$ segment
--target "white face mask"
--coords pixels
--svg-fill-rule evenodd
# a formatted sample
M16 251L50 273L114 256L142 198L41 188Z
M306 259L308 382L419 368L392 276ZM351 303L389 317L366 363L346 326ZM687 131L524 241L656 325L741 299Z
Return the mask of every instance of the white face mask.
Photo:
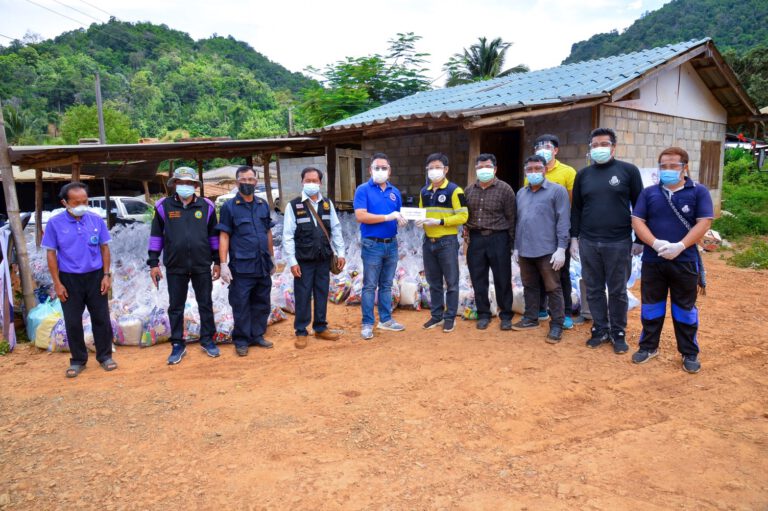
M375 184L381 184L385 183L388 179L389 175L389 171L381 170L372 170L372 178Z
M320 190L320 185L316 183L304 183L303 186L303 191L306 195L310 197L316 195Z
M428 170L427 174L430 181L435 182L441 182L445 175L445 173L443 169L428 169Z
M89 209L90 208L86 205L78 205L80 206L72 207L68 207L67 210L70 214L76 217L80 217L84 215Z

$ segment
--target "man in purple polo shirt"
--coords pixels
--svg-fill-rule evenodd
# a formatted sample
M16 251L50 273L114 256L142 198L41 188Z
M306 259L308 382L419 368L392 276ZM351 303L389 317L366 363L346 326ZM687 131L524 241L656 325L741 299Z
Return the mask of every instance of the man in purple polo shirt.
M111 284L109 243L111 238L104 221L96 214L89 211L87 187L78 181L63 186L59 196L67 211L54 216L48 221L41 245L47 249L47 260L56 294L61 302L71 356L70 365L66 372L67 378L74 378L84 370L88 359L88 353L85 345L82 317L86 306L90 314L96 350L96 359L107 372L117 368L117 364L111 359L113 334L110 320L107 294Z

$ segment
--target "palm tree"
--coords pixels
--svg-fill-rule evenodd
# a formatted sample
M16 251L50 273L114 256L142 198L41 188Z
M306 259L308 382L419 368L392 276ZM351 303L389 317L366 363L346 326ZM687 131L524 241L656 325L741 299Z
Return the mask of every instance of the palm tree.
M480 37L478 42L463 50L463 53L454 54L445 65L444 70L448 71L448 78L445 86L449 87L475 81L480 81L498 77L506 76L512 73L528 72L529 68L522 64L503 70L506 51L511 47L512 43L503 41L500 37L488 42L485 37Z

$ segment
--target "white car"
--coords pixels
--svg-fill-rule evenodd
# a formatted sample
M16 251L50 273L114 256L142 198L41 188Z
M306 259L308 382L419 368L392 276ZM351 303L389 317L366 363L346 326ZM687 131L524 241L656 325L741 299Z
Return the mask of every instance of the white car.
M152 206L145 202L143 196L132 197L126 196L110 196L110 206L111 212L116 214L118 219L129 219L139 221L143 221L147 219L147 212L152 210ZM88 205L93 208L100 208L106 211L106 200L104 196L88 197Z
M239 190L235 187L230 193L219 196L215 201L215 206L220 207L228 200L234 197ZM280 205L279 196L279 190L276 183L271 184L272 197L275 209L278 210ZM263 200L267 200L265 184L261 183L256 186L255 195Z

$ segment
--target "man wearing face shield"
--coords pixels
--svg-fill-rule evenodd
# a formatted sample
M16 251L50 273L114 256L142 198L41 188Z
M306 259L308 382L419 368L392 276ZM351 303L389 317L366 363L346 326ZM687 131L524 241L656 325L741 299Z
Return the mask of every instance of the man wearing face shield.
M712 201L708 189L688 177L688 153L680 147L670 147L661 153L658 160L660 181L658 185L645 188L640 194L632 214L632 224L636 234L645 243L641 281L642 304L641 315L642 329L638 351L631 356L634 363L642 364L657 356L666 309L667 294L671 299L671 311L678 351L682 356L682 368L689 373L697 373L701 367L698 359L699 347L697 342L698 312L695 304L703 270L696 245L711 226L713 215Z
M447 179L449 158L442 153L433 153L426 158L426 171L430 183L420 191L419 208L427 208L426 219L416 221L416 225L424 228L423 259L426 278L430 288L431 304L431 318L423 326L424 330L442 326L445 334L454 330L459 298L458 227L467 222L468 214L465 195L462 188Z
M496 157L489 153L482 153L476 158L475 169L477 181L469 185L465 192L469 213L468 219L464 233L468 238L467 263L474 291L478 318L476 327L481 330L487 329L491 319L489 292L489 270L493 272L494 285L499 312L501 330L512 330L512 313L511 257L515 241L516 211L515 193L508 184L496 178Z
M54 285L55 292L61 303L71 355L70 366L65 373L68 378L75 378L85 369L88 358L88 352L85 346L82 316L86 306L90 312L97 360L103 369L110 372L118 367L111 357L113 333L111 326L107 293L111 285L109 242L111 238L103 219L88 209L88 195L86 185L73 181L62 188L59 197L67 211L51 218L46 227L41 246L47 250L47 261Z
M186 342L184 338L184 311L190 280L194 290L200 316L200 346L207 355L214 358L220 355L219 348L214 344L215 326L212 305L212 281L220 277L219 250L219 239L216 232L217 219L214 205L210 200L196 195L196 190L200 185L196 170L189 167L176 168L168 183L175 188L175 194L157 201L151 228L148 251L148 262L151 280L157 287L163 275L159 265L162 251L168 287L169 301L168 314L171 326L171 337L172 351L166 362L170 365L179 364L186 354Z
M639 169L634 165L614 158L616 147L616 136L613 130L599 127L590 133L590 156L593 163L578 172L574 183L571 213L571 256L582 263L582 276L586 285L587 294L586 298L593 321L590 338L585 345L595 350L605 343L612 343L614 353L623 354L629 350L625 335L628 303L626 285L630 271L632 254L642 252L642 245L637 244L633 246L630 210L634 206L643 187ZM606 285L608 289L608 301L605 294Z
M383 153L376 153L372 156L369 170L371 178L356 189L353 203L356 219L360 224L363 266L362 319L361 337L365 340L373 339L375 295L378 287L378 306L379 318L378 329L390 331L402 331L405 327L392 319L391 288L398 260L397 228L408 224L401 214L402 199L400 191L390 183L391 165L389 158Z
M525 312L523 318L511 327L517 331L539 328L538 307L539 295L546 293L549 303L551 314L550 328L547 337L547 342L554 344L561 340L565 317L563 295L560 283L560 272L566 270L564 266L569 239L569 206L568 193L564 186L548 181L547 161L543 156L535 155L527 158L524 165L527 185L517 191L517 223L513 258L519 263L525 298ZM544 283L542 288L540 282Z
M229 257L229 263L222 266L222 279L226 282L231 281L229 288L229 301L233 309L234 326L232 337L237 356L247 356L250 346L270 349L274 344L264 338L270 311L271 275L274 271L272 227L274 226L267 202L255 196L257 178L254 169L249 166L240 166L236 171L238 193L223 205L220 212L221 218L217 227L219 231L219 256L224 263ZM269 162L264 162L265 171L269 171Z
M545 134L538 137L534 143L535 154L544 158L546 162L546 180L551 183L560 184L566 188L570 203L573 186L576 175L575 169L559 161L556 157L559 151L559 138L551 134ZM570 253L566 249L566 258L560 276L560 280L564 303L564 321L563 328L568 329L573 328L574 322L572 315L572 302L571 293L572 289L570 277ZM542 291L540 298L540 303L538 315L540 320L546 320L550 318L547 309L547 295ZM544 290L545 286L542 279L539 288ZM584 318L580 316L578 322L583 324ZM528 185L527 176L524 182L524 186Z

